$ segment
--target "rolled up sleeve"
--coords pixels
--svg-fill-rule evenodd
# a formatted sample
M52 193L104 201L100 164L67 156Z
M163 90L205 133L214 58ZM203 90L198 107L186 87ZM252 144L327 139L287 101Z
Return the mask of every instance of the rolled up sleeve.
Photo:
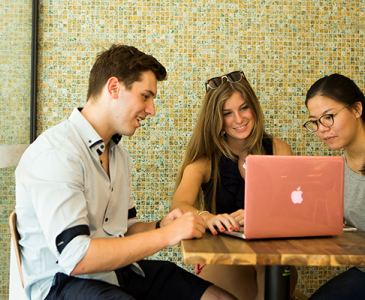
M60 253L57 247L56 242L57 237L67 229L79 225L84 225L89 226L87 215L87 203L84 194L84 184L85 168L81 159L76 156L61 150L50 149L43 152L34 159L28 171L23 178L28 188L28 192L43 233L48 246L53 255L58 258L58 264L64 269L67 274L71 272L87 252L90 242L90 236L84 235L77 236L70 241Z
M70 275L76 266L82 259L86 253L90 244L91 240L90 238L86 238L85 236L77 236L67 245L61 255L58 264L64 269L66 274Z

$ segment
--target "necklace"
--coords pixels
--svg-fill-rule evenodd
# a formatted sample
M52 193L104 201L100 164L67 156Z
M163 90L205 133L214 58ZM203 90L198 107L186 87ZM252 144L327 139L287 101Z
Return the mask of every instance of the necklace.
M243 166L242 164L243 169L247 170L246 169L246 165L245 160L241 158L242 162L243 160Z

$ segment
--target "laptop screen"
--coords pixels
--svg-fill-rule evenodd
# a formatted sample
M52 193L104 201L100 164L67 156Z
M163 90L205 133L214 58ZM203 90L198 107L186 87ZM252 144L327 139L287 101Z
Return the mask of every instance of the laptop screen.
M344 157L316 156L276 156L268 155L260 156L252 155L247 157L246 163L245 200L245 238L293 237L338 235L342 233L343 217L344 177Z

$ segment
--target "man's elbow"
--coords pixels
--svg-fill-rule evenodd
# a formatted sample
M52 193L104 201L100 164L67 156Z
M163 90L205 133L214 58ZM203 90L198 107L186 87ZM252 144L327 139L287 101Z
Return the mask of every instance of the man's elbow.
M75 266L75 267L70 274L70 276L75 276L82 275L90 273L85 266L82 260Z

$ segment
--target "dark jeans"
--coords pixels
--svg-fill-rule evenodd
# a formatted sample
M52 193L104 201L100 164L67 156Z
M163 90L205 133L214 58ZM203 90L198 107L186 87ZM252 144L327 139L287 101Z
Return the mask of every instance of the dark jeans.
M330 280L317 290L309 299L312 300L356 300L365 299L365 272L360 271L356 268L351 268Z
M173 263L161 261L153 261L143 260L138 263L145 273L145 278L133 272L128 266L115 271L120 287L98 280L88 279L84 279L66 275L58 272L55 276L55 282L45 300L129 300L151 300L156 299L160 300L181 299L200 299L204 292L212 284L178 267Z

